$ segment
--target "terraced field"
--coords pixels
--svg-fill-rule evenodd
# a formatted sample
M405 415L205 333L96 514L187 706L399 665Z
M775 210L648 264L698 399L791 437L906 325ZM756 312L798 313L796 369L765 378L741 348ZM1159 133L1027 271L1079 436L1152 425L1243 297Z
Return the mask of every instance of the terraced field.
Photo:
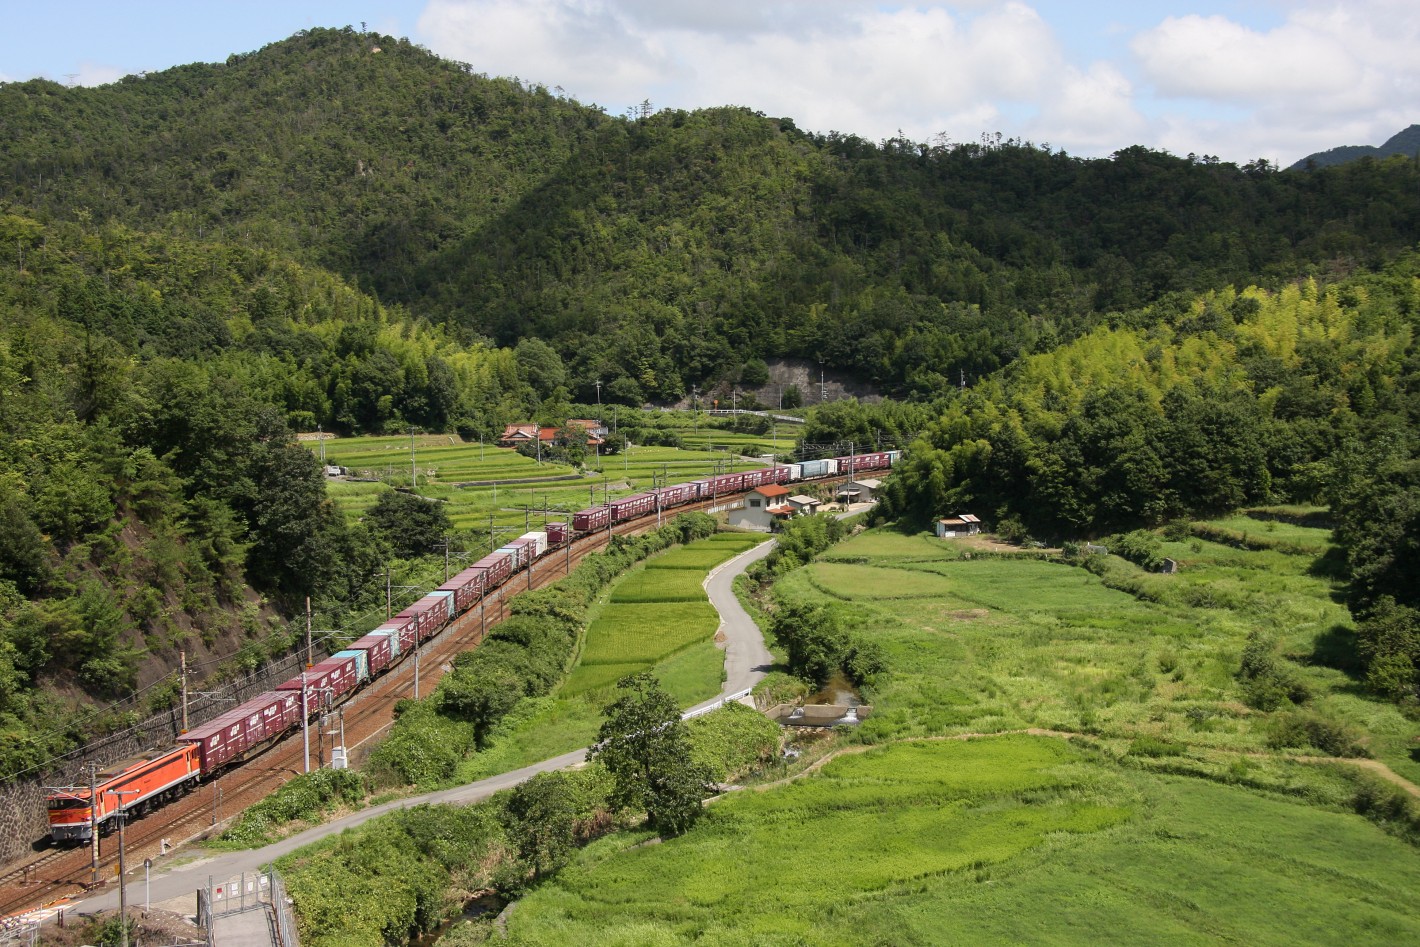
M420 495L443 501L456 529L470 532L463 552L485 552L490 527L499 543L528 530L544 528L547 522L566 521L574 511L664 484L686 482L718 473L759 468L760 462L744 460L732 451L753 446L751 437L710 431L699 439L705 450L634 446L622 454L602 459L601 467L579 472L568 465L536 461L508 448L461 442L451 436L415 435L412 459L410 437L363 437L325 440L324 452L327 463L347 467L354 479L329 481L328 494L348 518L359 519L387 489L409 486L411 466L418 470ZM321 446L311 441L306 445L319 455Z

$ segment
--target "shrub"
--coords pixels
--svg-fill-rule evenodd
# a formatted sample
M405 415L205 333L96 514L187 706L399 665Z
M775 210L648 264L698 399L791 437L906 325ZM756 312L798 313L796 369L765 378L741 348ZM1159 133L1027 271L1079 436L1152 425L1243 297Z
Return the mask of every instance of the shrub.
M1256 709L1267 711L1275 710L1288 702L1299 704L1311 699L1309 690L1292 669L1282 663L1275 653L1276 645L1273 637L1255 629L1249 636L1241 657L1238 677L1242 684L1244 702Z
M1271 722L1268 743L1274 748L1294 748L1310 746L1329 755L1340 757L1362 757L1368 755L1359 741L1358 734L1347 725L1312 714L1296 712L1278 714Z
M1180 756L1186 753L1186 745L1146 735L1135 738L1127 751L1127 755L1154 758Z
M1108 542L1111 552L1137 565L1146 571L1155 572L1162 568L1164 559L1161 541L1154 533L1144 530L1137 530L1132 532L1111 537Z
M687 721L690 738L692 759L706 770L712 779L722 782L739 776L773 759L778 749L782 731L779 726L757 711L738 703L730 703L718 710Z
M1369 773L1360 773L1355 777L1356 788L1351 800L1351 805L1355 811L1369 819L1412 839L1420 837L1420 804L1401 788Z

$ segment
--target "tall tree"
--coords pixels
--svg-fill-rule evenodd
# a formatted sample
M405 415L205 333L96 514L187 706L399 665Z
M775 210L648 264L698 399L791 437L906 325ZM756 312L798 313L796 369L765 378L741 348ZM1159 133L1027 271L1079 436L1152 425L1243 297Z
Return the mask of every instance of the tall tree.
M616 782L612 801L622 808L645 808L651 825L666 835L681 834L700 816L702 799L711 791L708 773L690 759L688 732L674 699L662 689L658 680L647 671L626 677L617 684L617 697L607 709L596 746L589 750L588 759L602 762Z

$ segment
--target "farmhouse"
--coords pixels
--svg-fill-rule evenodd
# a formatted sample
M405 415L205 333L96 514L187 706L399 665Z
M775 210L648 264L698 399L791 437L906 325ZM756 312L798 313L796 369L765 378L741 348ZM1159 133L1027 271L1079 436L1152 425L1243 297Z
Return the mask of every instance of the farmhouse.
M953 538L978 534L981 530L981 522L976 516L969 514L957 514L959 515L938 520L936 524L936 537L941 538Z
M794 511L794 515L813 515L817 513L822 501L815 497L800 494L788 496L787 502Z
M864 479L862 480L851 480L840 486L836 493L836 499L840 502L852 504L874 502L882 486L882 482L877 479Z
M789 490L778 484L767 484L756 488L746 496L742 506L730 511L727 520L729 526L766 532L771 531L776 520L782 520L801 513L806 508L802 504L797 506L789 501Z
M596 421L580 419L568 419L561 428L542 426L532 423L507 425L499 440L501 446L516 447L522 444L540 441L545 444L556 443L560 432L578 430L585 432L587 436L587 446L592 447L601 446L608 431Z

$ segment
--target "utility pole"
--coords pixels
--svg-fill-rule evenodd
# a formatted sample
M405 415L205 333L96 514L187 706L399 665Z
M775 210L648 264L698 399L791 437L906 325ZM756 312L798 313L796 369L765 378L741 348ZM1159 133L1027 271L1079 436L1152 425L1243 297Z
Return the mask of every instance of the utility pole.
M125 830L127 809L122 797L126 794L139 794L142 790L134 789L132 790L109 790L108 792L119 797L118 815L119 823L119 850L120 904L120 947L128 947L128 926L126 888L126 843Z
M90 783L90 812L92 881L96 886L100 881L100 874L99 861L100 856L99 835L99 805L97 793L97 777L98 765L95 761L88 763Z
M596 379L595 383L597 401L598 413L597 418L599 426L602 421L602 410L600 396L600 390L602 383L600 379Z
M310 770L309 747L309 711L306 670L301 672L302 727L303 737L303 772L309 774Z
M312 623L311 604L309 595L305 598L306 610L306 646L307 654L306 667L310 668L313 664Z
M185 656L185 650L180 650L180 675L181 697L181 732L185 734L189 730L188 707L187 668Z
M495 534L494 525L494 514L490 511L489 518L490 552L490 554L496 551L496 544L494 538Z
M322 466L326 466L326 457L323 433L319 423L317 427L318 439L320 445L321 459Z
M693 426L694 432L698 437L698 386L693 385Z

